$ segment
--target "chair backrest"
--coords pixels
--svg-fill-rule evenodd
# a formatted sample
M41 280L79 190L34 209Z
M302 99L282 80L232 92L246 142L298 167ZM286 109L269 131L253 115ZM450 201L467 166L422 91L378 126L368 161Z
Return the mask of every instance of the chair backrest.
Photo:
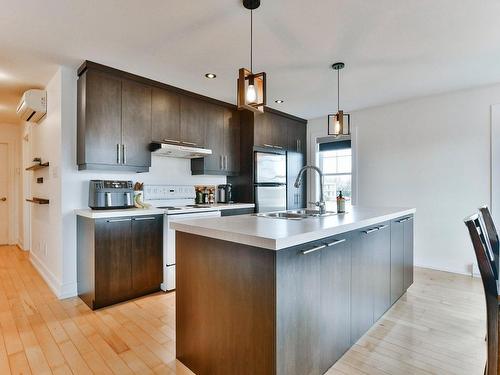
M479 207L479 222L481 226L481 230L483 234L484 241L489 254L490 259L492 259L494 263L493 267L493 271L497 280L499 279L499 239L497 230L491 215L490 211L487 206Z
M498 294L497 279L493 271L494 262L492 263L490 256L485 243L484 238L479 221L479 215L475 214L465 219L464 222L468 230L475 252L484 290L486 301L487 325L487 361L485 375L497 375L498 367L498 314L499 310L498 303Z

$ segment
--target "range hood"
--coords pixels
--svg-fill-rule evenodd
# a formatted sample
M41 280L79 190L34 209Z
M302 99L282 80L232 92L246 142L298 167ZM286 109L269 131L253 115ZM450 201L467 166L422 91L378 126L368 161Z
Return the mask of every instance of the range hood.
M201 158L212 154L212 150L194 146L182 144L183 143L176 144L164 142L152 142L149 147L150 150L154 155L166 157L172 157L188 159Z

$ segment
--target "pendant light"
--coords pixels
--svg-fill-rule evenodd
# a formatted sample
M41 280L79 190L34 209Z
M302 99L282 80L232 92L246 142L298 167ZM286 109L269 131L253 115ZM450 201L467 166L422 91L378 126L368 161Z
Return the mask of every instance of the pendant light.
M332 68L337 71L337 95L338 102L337 109L337 113L328 115L328 135L339 136L347 136L351 134L350 123L350 114L346 113L342 110L340 110L340 70L344 68L345 64L342 62L337 62L332 65Z
M245 8L250 10L250 70L244 68L240 68L237 84L237 105L239 110L247 109L256 112L264 113L264 107L266 104L266 72L257 73L253 74L253 10L258 8L260 5L260 0L243 0L243 4Z

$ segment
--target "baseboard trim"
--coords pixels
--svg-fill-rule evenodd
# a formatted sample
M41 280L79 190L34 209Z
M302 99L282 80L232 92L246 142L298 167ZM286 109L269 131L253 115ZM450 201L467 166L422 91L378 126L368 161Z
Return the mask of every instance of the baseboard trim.
M463 275L470 276L471 276L471 272L464 271L463 269L461 270L456 269L447 267L438 267L421 264L415 264L414 266L416 267L425 268L438 271L446 272ZM474 274L474 277L480 277L480 275L478 274Z
M45 281L49 287L58 299L63 299L76 296L77 294L77 284L75 283L61 284L55 276L35 254L31 251L29 258L31 263Z

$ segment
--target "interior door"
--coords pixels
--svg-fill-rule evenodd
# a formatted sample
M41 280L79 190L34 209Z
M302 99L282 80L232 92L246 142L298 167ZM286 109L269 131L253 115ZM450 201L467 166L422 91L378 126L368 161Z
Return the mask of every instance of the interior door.
M8 187L8 145L4 143L0 143L0 245L9 243L8 234L9 223L8 220L9 210Z

